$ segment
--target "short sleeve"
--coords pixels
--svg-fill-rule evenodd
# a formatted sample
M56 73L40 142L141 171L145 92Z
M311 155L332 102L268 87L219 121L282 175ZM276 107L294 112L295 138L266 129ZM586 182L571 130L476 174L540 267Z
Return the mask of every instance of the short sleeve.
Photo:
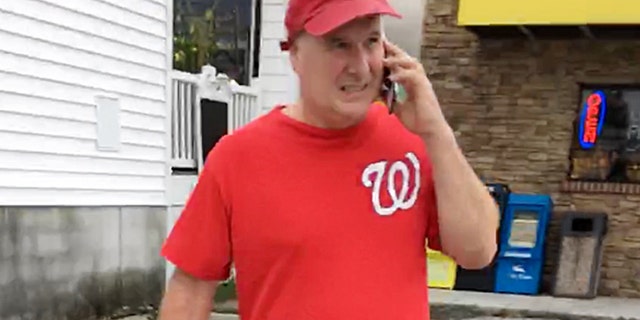
M435 189L432 182L429 187L428 193L427 212L427 243L428 247L434 250L442 251L442 247L440 239L440 233L438 217L438 213L437 202L435 193Z
M219 281L226 280L229 276L231 262L230 225L230 215L228 207L224 198L220 182L221 162L211 156L215 152L211 152L207 158L202 172L199 177L196 185L192 191L181 214L172 229L161 250L162 255L179 269L197 278L210 281Z
M437 200L433 178L431 164L426 160L425 163L425 192L427 199L426 203L427 225L426 236L427 234L427 246L433 250L442 251L442 247L440 237L439 221L438 217L439 213L438 211Z

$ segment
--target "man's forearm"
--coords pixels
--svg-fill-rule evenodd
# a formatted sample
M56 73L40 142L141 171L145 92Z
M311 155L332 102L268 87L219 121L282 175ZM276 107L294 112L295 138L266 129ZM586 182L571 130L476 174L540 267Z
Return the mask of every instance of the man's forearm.
M497 206L484 185L478 178L459 148L452 130L448 125L443 125L442 128L423 138L427 148L433 168L433 175L438 206L440 235L444 251L455 259L462 267L472 269L482 268L488 264L494 256L496 248L496 233L499 221L499 212Z
M217 284L213 282L207 282L199 281L179 271L170 280L159 311L159 320L208 320L212 311L212 302Z

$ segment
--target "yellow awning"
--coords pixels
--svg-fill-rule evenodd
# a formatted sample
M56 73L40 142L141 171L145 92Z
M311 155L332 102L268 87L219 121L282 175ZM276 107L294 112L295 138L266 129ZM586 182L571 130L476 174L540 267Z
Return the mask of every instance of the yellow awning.
M640 0L459 0L458 24L462 26L519 25L547 25L554 26L565 25L612 24L633 24L640 25Z

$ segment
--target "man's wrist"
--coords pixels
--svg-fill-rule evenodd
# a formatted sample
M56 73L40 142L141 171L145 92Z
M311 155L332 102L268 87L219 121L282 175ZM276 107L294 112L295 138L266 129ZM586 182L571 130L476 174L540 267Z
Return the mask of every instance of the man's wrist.
M449 147L458 148L455 133L446 121L442 121L420 135L428 150L440 149L444 147Z

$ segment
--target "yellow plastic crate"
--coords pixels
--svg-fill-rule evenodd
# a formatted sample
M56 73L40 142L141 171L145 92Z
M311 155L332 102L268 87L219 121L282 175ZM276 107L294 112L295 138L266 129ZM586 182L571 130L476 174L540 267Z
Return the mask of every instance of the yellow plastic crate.
M453 259L439 251L432 250L427 248L426 252L427 256L428 280L428 287L433 288L453 289L455 284L457 269L457 265Z

